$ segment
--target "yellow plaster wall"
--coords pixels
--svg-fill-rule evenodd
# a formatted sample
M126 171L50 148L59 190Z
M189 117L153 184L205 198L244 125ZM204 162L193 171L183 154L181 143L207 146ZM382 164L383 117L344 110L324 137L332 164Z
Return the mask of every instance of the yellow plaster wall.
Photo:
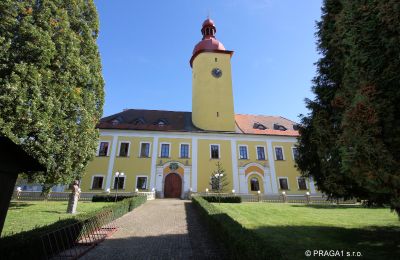
M103 183L103 187L104 189L106 180L107 174L107 172L110 160L110 156L95 156L88 164L85 173L82 178L80 186L82 190L83 191L87 192L92 191L100 191L98 190L91 190L91 186L92 176L95 175L102 175L104 178ZM102 141L108 141L110 142L109 149L111 149L111 148L113 144L112 140L112 136L101 136L99 140L98 144ZM111 154L111 150L110 150L109 150L109 154Z
M254 162L254 163L258 163L262 165L268 164L267 146L265 142L249 141L239 141L238 140L236 150L237 148L237 156L239 168L241 166L245 166L246 164ZM265 156L266 160L257 160L256 147L259 146L263 146L264 148ZM247 145L248 159L239 159L240 157L239 145Z
M279 146L283 147L284 159L283 161L278 161L274 158L276 175L279 192L281 192L279 185L279 177L288 177L289 189L286 194L305 194L306 190L299 190L296 177L300 177L300 173L295 167L295 163L293 159L292 153L292 149L295 145L295 143L283 142L272 142L274 156L275 156L275 146ZM306 180L308 188L309 188L309 184L308 180Z
M151 172L151 157L147 158L140 158L140 142L150 142L150 157L154 148L153 145L153 138L139 137L119 137L118 142L125 141L129 141L131 143L129 149L129 157L122 157L116 156L113 169L113 174L118 171L119 172L124 172L126 177L125 182L125 188L123 191L127 192L131 192L135 191L136 185L136 177L140 175L141 176L148 176L147 185L149 190L149 184ZM113 188L113 184L114 176L112 179L111 188ZM119 151L118 149L115 155L118 155ZM116 148L119 149L119 142Z
M179 138L159 138L157 154L157 163L159 166L161 160L162 164L164 164L169 161L177 161L185 165L191 165L192 163L192 144L191 139ZM170 158L160 158L161 147L161 143L169 143L170 145ZM180 149L180 144L182 143L189 144L189 158L181 158L179 157Z
M228 187L226 187L226 192L231 191L233 186L232 164L231 145L230 141L214 140L205 140L201 139L203 140L198 140L198 166L197 179L197 191L204 192L206 188L210 189L211 188L209 184L210 180L211 173L216 170L216 164L219 160L227 175L227 179L229 183ZM220 159L211 159L210 152L210 144L220 144Z
M232 87L232 78L231 71L230 54L220 53L202 52L193 60L192 79L192 118L194 125L204 130L227 131L234 131L235 129L234 111ZM222 71L222 75L220 78L216 78L211 74L212 68L220 68ZM218 111L219 116L216 115Z

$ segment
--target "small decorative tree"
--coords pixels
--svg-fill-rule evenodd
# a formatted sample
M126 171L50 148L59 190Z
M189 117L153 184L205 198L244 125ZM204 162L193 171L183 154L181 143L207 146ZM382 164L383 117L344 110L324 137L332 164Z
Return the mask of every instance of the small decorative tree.
M218 161L216 164L216 170L212 172L210 180L211 191L218 194L219 203L220 201L221 193L223 193L228 185L229 185L229 183L227 179L227 175L225 174L225 170L222 166L222 164Z

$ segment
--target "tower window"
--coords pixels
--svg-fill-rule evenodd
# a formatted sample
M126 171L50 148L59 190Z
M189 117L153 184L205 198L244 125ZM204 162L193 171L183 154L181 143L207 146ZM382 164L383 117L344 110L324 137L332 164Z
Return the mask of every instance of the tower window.
M219 61L217 60L219 59L215 57L215 62Z
M219 112L217 112L217 117L219 117Z
M220 155L219 154L219 145L211 145L210 148L211 158L214 159L219 159Z

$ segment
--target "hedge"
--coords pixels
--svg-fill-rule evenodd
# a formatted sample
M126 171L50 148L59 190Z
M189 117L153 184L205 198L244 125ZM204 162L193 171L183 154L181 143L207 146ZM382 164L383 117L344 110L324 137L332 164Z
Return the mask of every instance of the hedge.
M211 203L217 202L220 203L241 203L242 201L241 197L239 196L230 196L226 197L212 196L202 196L203 199Z
M111 211L113 220L114 219L118 218L144 203L148 199L144 196L139 196L120 201L91 212L77 215L71 218L60 220L52 224L36 228L32 230L19 233L11 236L7 236L0 239L0 253L1 251L0 259L40 259L49 258L49 252L45 252L42 243L41 237L49 233L54 232L62 228L65 228L70 225L77 224L83 227L88 220L94 217L94 221L100 221L98 216L101 214L106 213ZM66 236L61 239L70 240L72 239Z
M92 202L115 202L115 195L94 195L92 198ZM135 197L135 196L118 195L117 197L117 201L121 201L125 199Z
M239 223L233 219L227 214L223 212L215 206L211 204L201 197L196 196L191 198L193 203L199 211L202 217L208 225L210 230L225 246L228 252L228 259L285 259L284 255L277 249L272 247L261 238L255 231L245 228Z

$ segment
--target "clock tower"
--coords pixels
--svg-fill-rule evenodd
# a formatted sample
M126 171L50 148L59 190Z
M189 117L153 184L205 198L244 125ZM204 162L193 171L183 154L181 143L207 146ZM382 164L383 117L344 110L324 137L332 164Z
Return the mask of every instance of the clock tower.
M214 22L210 19L206 19L203 24L201 30L203 37L201 41L195 46L190 62L192 69L192 120L194 125L199 128L204 130L233 132L235 128L231 68L230 60L234 51L229 51L224 48L223 44L218 41L215 37L216 29Z

